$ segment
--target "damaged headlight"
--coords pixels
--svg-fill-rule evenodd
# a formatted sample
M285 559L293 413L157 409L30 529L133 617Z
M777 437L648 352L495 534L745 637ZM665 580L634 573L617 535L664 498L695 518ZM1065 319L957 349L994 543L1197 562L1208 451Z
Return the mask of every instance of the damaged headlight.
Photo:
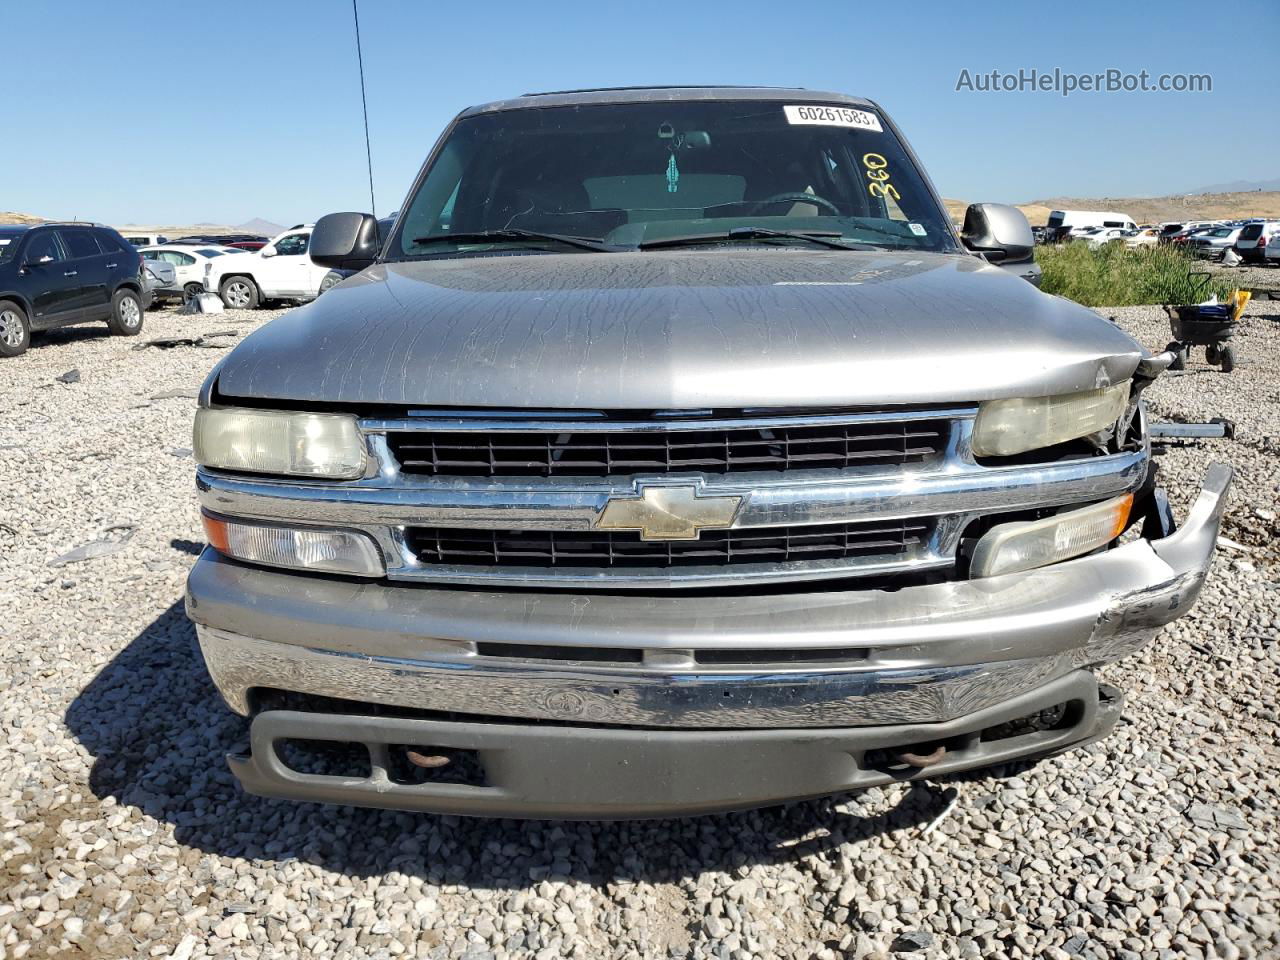
M357 479L365 473L366 448L355 417L346 415L298 413L234 408L202 408L196 413L193 443L194 458L200 465L227 470L333 479Z
M1057 444L1104 430L1116 422L1125 411L1131 384L1127 381L1109 387L1049 397L1003 399L982 402L973 431L972 448L975 457L1008 456Z

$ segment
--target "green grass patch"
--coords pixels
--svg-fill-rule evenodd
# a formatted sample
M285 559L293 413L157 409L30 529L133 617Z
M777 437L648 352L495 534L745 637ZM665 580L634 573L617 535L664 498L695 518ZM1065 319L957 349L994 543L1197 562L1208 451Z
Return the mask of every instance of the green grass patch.
M1216 294L1221 302L1232 292L1232 285L1212 276L1206 284L1202 276L1192 276L1196 272L1204 273L1204 265L1177 248L1165 245L1127 248L1121 243L1110 243L1094 249L1081 240L1065 244L1038 246L1035 255L1043 273L1041 288L1044 292L1060 295L1089 307L1172 303L1181 304L1201 302Z

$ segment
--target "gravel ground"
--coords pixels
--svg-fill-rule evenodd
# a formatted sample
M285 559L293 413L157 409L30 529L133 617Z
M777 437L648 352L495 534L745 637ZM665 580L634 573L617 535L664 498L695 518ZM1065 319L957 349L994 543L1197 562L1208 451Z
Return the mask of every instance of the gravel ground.
M1234 285L1242 288L1280 290L1280 265L1273 261L1263 264L1239 264L1231 267L1216 261L1201 261L1196 269L1205 269L1212 273L1218 274Z
M1158 418L1233 417L1240 438L1171 448L1161 460L1178 511L1184 511L1209 460L1230 459L1240 472L1223 534L1241 546L1220 551L1199 606L1140 655L1105 671L1131 697L1117 732L1103 744L1034 765L731 816L624 824L569 824L468 820L280 803L240 794L221 757L243 734L243 724L222 706L205 675L180 605L183 577L200 547L189 450L193 392L221 350L190 346L135 350L145 339L254 329L270 312L192 318L153 312L141 339L115 339L89 327L45 336L24 357L0 363L0 669L9 681L0 700L0 957L128 956L577 958L746 957L1280 957L1280 774L1276 692L1280 687L1280 586L1277 582L1280 303L1252 307L1239 347L1243 361L1229 377L1198 363L1150 389ZM1154 307L1106 310L1153 349L1168 340L1167 322ZM77 383L56 379L76 368Z

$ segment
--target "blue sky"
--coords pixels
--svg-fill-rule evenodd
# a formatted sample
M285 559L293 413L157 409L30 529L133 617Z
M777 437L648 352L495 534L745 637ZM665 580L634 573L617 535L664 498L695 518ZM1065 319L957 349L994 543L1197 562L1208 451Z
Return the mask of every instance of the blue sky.
M1202 2L958 4L718 2L461 3L360 0L376 190L381 211L397 208L430 145L453 114L466 105L529 91L638 84L715 83L791 85L861 94L879 100L904 129L944 196L1016 203L1051 196L1159 195L1237 179L1258 180L1280 176L1275 64L1246 51L1275 50L1280 37L1280 2L1236 0L1221 20ZM0 210L137 223L241 222L256 216L286 224L338 209L366 209L368 195L350 0L246 0L169 4L59 0L31 3L2 0L0 26L6 52L5 142L0 152ZM962 67L974 72L1058 69L1080 73L1106 70L1212 74L1212 93L968 93L954 90Z

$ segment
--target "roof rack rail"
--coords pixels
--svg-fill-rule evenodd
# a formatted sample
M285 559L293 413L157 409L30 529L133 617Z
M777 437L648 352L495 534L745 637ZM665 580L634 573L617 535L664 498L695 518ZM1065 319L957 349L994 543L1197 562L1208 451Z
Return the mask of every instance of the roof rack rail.
M626 86L589 88L523 93L521 97L549 96L585 93L620 92L642 90L699 89L805 89L803 88L788 88L756 85L726 84L647 84Z
M37 223L30 224L30 226L86 226L103 227L105 224L93 221L71 220L48 220Z

